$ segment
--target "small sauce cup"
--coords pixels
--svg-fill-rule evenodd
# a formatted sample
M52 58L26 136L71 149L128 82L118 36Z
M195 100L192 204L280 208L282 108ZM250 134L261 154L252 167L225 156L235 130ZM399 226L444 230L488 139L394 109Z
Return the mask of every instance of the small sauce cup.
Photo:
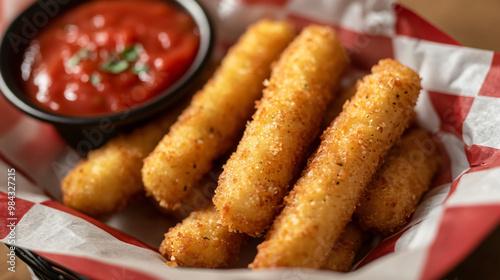
M78 149L82 154L102 145L117 133L168 111L169 106L175 106L177 101L193 91L209 61L214 42L214 33L212 23L202 6L196 0L154 0L140 3L134 0L124 1L128 5L136 2L138 11L147 2L172 7L184 15L184 22L187 15L195 24L195 33L198 38L198 49L194 49L184 68L180 69L178 60L174 60L170 66L178 70L176 75L169 73L163 76L174 76L167 82L160 80L157 84L164 86L145 93L148 97L140 96L137 103L125 102L116 102L122 92L130 97L130 92L126 92L141 86L155 71L159 72L162 65L154 62L154 55L165 55L152 44L139 42L106 49L106 41L101 46L91 41L87 47L86 42L64 48L41 57L43 59L60 58L65 51L67 60L55 62L59 72L54 71L52 66L37 66L36 48L43 49L43 43L46 49L51 40L44 31L57 30L62 18L70 13L76 14L77 9L88 10L91 5L116 4L117 15L113 15L113 9L106 9L110 21L115 20L121 24L128 19L123 13L125 6L122 1L96 0L53 0L51 1L37 1L17 17L6 30L0 46L0 88L5 97L15 106L28 115L45 122L53 124L70 146L76 147L83 140L93 146ZM183 18L172 22L174 15L155 19L153 15L159 10L152 7L142 19L146 19L151 13L151 20L144 20L151 28L146 27L145 34L161 25L169 27L164 21L171 21L174 28L183 23ZM89 95L94 88L101 90L98 94L99 102L107 104L114 103L107 109L88 107L89 113L82 109L95 97L81 98L83 103L72 103L72 98L77 99L79 95ZM43 76L39 73L53 71L48 84L59 83L53 96L48 96L48 100L62 101L43 103L49 92L43 84ZM163 32L159 35L154 33L156 44L166 44L165 48L169 48L170 41L180 40L176 34L169 37ZM115 46L117 38L140 37L132 32L131 35L102 32L105 38L115 36L110 45ZM66 38L61 39L60 33L54 40L54 48L59 48ZM92 28L102 26L102 18L88 18L88 21L94 20ZM113 78L123 80L123 88L116 88ZM176 50L179 54L184 51L180 42ZM70 76L73 72L78 72L78 77ZM71 105L62 111L64 103ZM71 86L75 86L78 91L71 91Z

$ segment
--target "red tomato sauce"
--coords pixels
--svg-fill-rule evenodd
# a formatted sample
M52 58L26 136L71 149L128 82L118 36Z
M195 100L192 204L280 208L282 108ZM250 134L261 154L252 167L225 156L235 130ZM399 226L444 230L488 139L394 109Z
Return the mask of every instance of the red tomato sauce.
M95 116L123 111L151 99L177 81L187 70L196 56L199 46L199 30L191 16L180 8L164 1L112 0L99 0L83 4L57 18L33 40L25 53L21 68L26 90L30 100L42 108L59 114L75 116Z

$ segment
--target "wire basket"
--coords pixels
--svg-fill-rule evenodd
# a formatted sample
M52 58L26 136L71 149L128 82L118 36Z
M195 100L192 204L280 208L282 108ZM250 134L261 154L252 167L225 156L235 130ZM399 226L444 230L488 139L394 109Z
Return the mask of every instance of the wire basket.
M40 280L89 280L89 278L84 277L77 274L68 269L50 261L28 250L22 248L10 245L6 245L9 247L14 247L16 256L17 257L24 262L25 262L35 276Z

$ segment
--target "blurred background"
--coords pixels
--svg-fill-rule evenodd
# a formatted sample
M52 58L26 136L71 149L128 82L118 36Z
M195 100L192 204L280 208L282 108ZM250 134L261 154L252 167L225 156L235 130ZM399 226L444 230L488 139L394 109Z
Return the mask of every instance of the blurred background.
M500 0L479 0L475 1L465 0L398 0L399 3L412 10L431 23L464 45L470 47L485 49L500 52L500 35L497 28L500 26ZM0 244L0 279L8 280L19 279L30 279L30 275L25 265L19 260L16 261L16 271L14 274L6 269L10 266L6 263L8 250L5 245ZM498 261L499 254L492 251L500 249L500 230L497 230L488 240L483 247L490 251L475 253L470 257L477 258L484 265L488 260L493 261ZM460 277L477 267L473 262L467 272L463 272L463 268L455 271L451 279L467 279ZM22 1L28 3L33 2L30 0L0 0L0 12L2 13L9 9L9 1ZM490 254L492 258L487 257L485 254ZM452 278L456 275L459 278Z
M497 51L500 51L500 35L497 28L500 26L500 1L496 0L479 0L475 1L465 0L399 0L398 2L409 8L434 25L461 43L466 46Z

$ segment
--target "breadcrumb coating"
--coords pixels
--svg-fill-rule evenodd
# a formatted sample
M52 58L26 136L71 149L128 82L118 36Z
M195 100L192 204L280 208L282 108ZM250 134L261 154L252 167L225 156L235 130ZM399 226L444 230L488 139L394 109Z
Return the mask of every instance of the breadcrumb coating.
M263 20L249 27L249 28L229 51L216 73L203 88L194 97L190 105L182 114L179 119L150 155L145 159L142 171L143 181L147 195L152 195L163 208L177 209L183 199L202 177L211 169L214 160L225 153L235 145L248 120L254 111L254 103L262 96L263 81L269 76L271 63L278 58L280 54L293 39L295 35L294 28L287 22Z
M212 201L217 185L217 179L221 172L221 166L216 164L197 184L182 201L180 206L174 210L159 207L161 211L180 221L189 216L190 213L194 211L199 210L206 208L211 204L213 207Z
M310 159L306 168L290 193L285 199L285 208L275 220L263 243L258 246L258 253L251 266L255 269L270 267L299 267L320 268L327 258L334 244L351 218L371 178L394 142L398 140L409 123L421 88L419 75L412 70L391 59L384 59L372 68L372 74L364 77L355 95L349 104L324 133L319 147Z
M363 244L364 240L366 239L366 235L356 223L350 222L346 227L342 233L339 238L335 243L331 251L328 256L327 260L321 267L321 269L328 270L343 272L347 272L350 271L357 253L360 249Z
M362 82L358 80L353 84L345 89L341 90L340 94L331 101L328 106L324 118L323 118L321 127L324 131L337 116L341 113L344 108L348 106L350 100L355 94L359 85Z
M319 127L328 103L332 97L334 88L339 84L340 77L348 63L346 54L334 31L330 27L309 26L291 43L273 69L271 76L253 119L248 125L236 151L227 162L221 175L214 199L214 203L219 214L220 221L232 231L244 232L252 236L261 236L265 230L269 228L275 216L282 207L282 201L287 192L291 179L300 172L308 147L320 132Z
M167 265L172 266L194 267L201 268L221 268L228 267L230 264L238 259L240 248L246 242L247 238L245 234L229 232L227 228L217 222L217 213L211 204L208 208L193 212L185 219L174 227L170 228L169 232L165 234L165 238L159 249L161 253L168 260Z
M419 128L408 130L389 152L382 167L377 171L368 187L367 191L355 213L358 223L363 229L386 235L399 231L405 225L415 209L425 191L427 191L435 174L438 170L441 162L437 145L432 139L428 132Z
M64 204L80 212L93 216L109 215L122 209L133 196L143 191L141 176L142 161L154 148L175 121L184 107L182 103L164 116L143 126L136 129L128 134L122 134L111 140L101 148L92 151L72 169L62 181L61 186Z

